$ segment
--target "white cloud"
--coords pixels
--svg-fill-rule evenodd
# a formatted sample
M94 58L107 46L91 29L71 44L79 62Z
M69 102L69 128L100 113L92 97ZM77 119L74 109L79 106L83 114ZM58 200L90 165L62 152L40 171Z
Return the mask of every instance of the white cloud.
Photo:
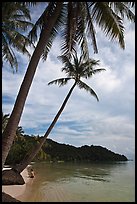
M86 81L95 91L99 97L100 101L98 103L96 99L85 92L76 88L73 93L55 127L49 136L51 138L58 142L71 144L77 146L88 144L89 145L101 145L119 153L127 155L133 153L134 155L135 137L134 110L135 100L135 85L134 87L135 79L134 46L135 42L134 33L134 28L128 27L126 34L125 32L126 47L126 51L120 50L119 46L110 43L101 36L98 36L99 47L100 47L98 55L93 55L93 57L100 60L101 67L106 68L106 71L95 75L91 80ZM46 61L43 63L40 61L27 99L21 120L19 125L23 126L24 130L31 128L31 134L37 135L38 134L43 135L51 121L57 112L73 82L70 82L67 86L59 88L60 87L54 85L48 86L48 81L65 76L61 71L62 64L61 64L57 57L60 53L60 42L58 37L54 43ZM14 75L4 66L2 77L2 83L3 101L4 101L5 96L12 97L8 103L3 102L2 107L4 113L10 113L13 107L14 102L27 67L28 59L24 56L20 55L20 64L19 69L23 70Z
M99 76L95 76L95 81L96 85L98 88L99 89L104 92L108 94L116 90L117 89L119 89L121 85L121 82L120 77L119 79L115 73L115 71L109 69L105 69L107 70L104 73L100 73Z

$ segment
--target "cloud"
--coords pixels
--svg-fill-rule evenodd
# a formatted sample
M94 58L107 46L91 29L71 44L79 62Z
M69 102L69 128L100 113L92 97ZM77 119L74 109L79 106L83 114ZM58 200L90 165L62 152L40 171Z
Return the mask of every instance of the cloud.
M98 39L99 51L99 55L92 55L93 58L100 60L100 67L106 68L106 71L96 74L90 79L92 80L84 81L95 90L99 98L99 102L93 97L83 90L76 88L72 94L63 112L56 125L49 136L49 137L60 143L66 143L77 146L88 144L89 145L101 145L108 148L113 151L123 154L129 155L134 154L135 140L135 61L134 45L135 43L134 33L135 35L134 27L128 24L127 29L125 34L126 48L124 51L120 49L118 45L114 43L110 43L100 32L97 35ZM54 85L50 86L47 85L51 80L65 76L61 69L62 65L57 58L60 53L60 37L57 37L45 63L40 61L28 96L20 123L27 134L43 135L47 129L55 115L59 109L64 99L73 83L73 81L66 86L60 88ZM9 70L7 65L4 66L2 72L2 87L3 101L2 108L4 113L11 113L14 103L25 73L29 61L27 57L23 55L20 55L19 60L20 62L19 71L14 74Z

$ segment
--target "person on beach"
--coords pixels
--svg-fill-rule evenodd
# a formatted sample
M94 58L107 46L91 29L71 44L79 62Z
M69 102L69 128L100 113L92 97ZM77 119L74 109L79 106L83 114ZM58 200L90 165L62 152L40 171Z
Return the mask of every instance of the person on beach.
M31 165L29 165L27 166L28 176L30 178L34 178L34 173L33 169Z

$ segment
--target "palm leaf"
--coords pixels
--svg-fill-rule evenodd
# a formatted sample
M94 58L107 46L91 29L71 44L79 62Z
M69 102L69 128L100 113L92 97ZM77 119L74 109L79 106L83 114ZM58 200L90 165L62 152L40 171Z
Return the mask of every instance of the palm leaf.
M31 6L35 6L37 4L41 2L20 2L24 5Z
M77 68L77 73L78 73L80 77L86 78L86 79L91 77L93 75L93 71L95 66L99 65L99 60L96 60L90 59L88 60L84 61L86 62L82 61L81 62Z
M42 55L42 59L45 60L46 60L48 53L50 50L52 46L54 40L57 35L62 24L64 24L64 19L66 14L65 11L65 6L64 4L59 15L53 28L51 32L51 34L49 38L48 43L46 45ZM48 21L48 16L47 18L47 23ZM50 19L50 16L49 17ZM46 25L46 22L45 23Z
M14 68L17 72L18 66L18 64L17 59L11 47L9 46L8 45L6 40L2 32L2 59L3 59L8 62L9 62L11 67L12 67L12 68L14 72Z
M40 29L40 32L44 24L44 19L46 19L50 13L52 8L53 6L54 8L54 3L52 2L50 2L42 14L38 19L30 32L29 31L28 37L30 40L34 42L37 41L38 36L38 32Z
M60 55L62 56L58 56L58 59L64 64L64 68L63 66L61 70L68 74L74 71L74 67L70 60L69 61L69 57L65 55Z
M123 2L129 6L134 7L135 7L135 2Z
M63 44L62 42L61 48L63 55L67 55L69 56L72 52L73 51L75 50L76 41L75 37L77 26L78 11L77 6L77 2L68 2L67 6L66 15L66 22L64 22L63 30L61 35L63 39Z
M14 31L9 30L5 30L4 34L6 38L8 45L14 47L12 48L16 48L19 51L25 54L27 54L28 58L29 57L31 56L26 47L26 46L31 45L33 45L34 48L34 46L27 37L26 37L22 34L14 30Z
M89 52L88 47L87 38L85 37L83 37L81 45L81 52L82 50L81 55L84 57L82 58L88 60L89 58Z
M39 31L40 31L46 27L48 23L48 19L51 18L52 15L57 5L57 2L49 2L48 5L44 11L35 24L33 28L29 33L28 38L29 36L30 40L35 42L37 40ZM51 32L51 34L49 38L48 42L45 47L42 54L42 59L45 60L46 60L48 53L50 50L52 46L54 40L58 33L58 31L60 27L64 22L64 15L66 15L65 12L65 7L63 4L63 7L55 24Z
M113 10L109 7L108 2L93 2L91 8L92 19L99 25L106 35L107 36L108 36L112 39L110 40L116 39L118 40L121 47L122 48L124 49L125 48L124 37L124 28L122 19L117 15L113 12Z
M91 17L90 12L89 10L90 6L88 2L84 2L86 3L87 10L87 14L88 28L89 32L87 33L91 36L93 48L94 49L94 53L98 53L97 42L96 43L95 29L93 23L93 21Z
M106 71L106 69L104 68L100 68L98 69L92 70L93 75L94 74L104 71Z
M47 84L49 85L56 84L60 86L58 87L66 85L70 79L73 79L71 78L59 78L61 79L57 79L52 81Z
M133 12L129 9L129 6L134 7L134 3L136 2L109 2L110 6L114 11L115 13L119 15L124 19L126 16L128 20L135 22L135 16Z
M97 99L98 102L99 100L99 99L97 95L94 90L85 83L80 80L77 82L78 87L81 89L83 89L87 91L88 92Z
M24 31L28 30L28 28L34 24L25 20L31 20L29 11L26 7L26 6L19 2L3 2L2 5L2 56L5 61L9 62L14 72L14 68L15 68L17 72L18 64L17 59L14 52L14 49L21 52L21 53L26 54L30 57L31 56L27 48L28 45L33 45L31 41L25 36Z

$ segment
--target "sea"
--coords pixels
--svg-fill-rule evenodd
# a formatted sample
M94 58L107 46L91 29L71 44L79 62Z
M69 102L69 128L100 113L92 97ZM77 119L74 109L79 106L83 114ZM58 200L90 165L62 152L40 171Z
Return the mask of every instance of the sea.
M35 174L35 179L33 179L33 182L27 184L25 193L21 201L26 202L135 202L135 161L115 162L106 162L84 163L80 162L76 163L67 163L59 161L55 163L41 162L34 163L32 164Z

